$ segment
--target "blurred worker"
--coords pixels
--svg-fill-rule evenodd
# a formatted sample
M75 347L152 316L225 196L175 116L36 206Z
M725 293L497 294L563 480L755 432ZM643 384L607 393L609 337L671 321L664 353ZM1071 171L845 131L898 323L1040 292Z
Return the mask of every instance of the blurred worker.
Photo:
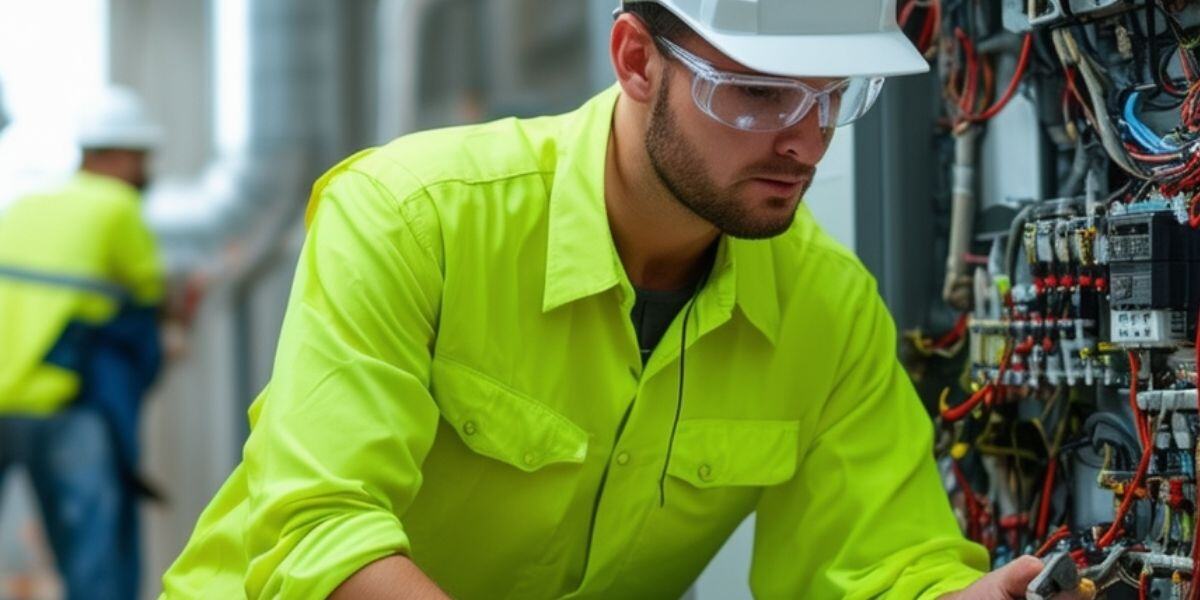
M164 579L167 598L646 598L678 598L749 512L758 516L750 585L760 598L937 597L971 586L973 597L1018 598L1041 564L1030 557L983 578L988 554L959 533L933 460L930 423L895 355L895 328L866 269L819 228L801 200L837 126L854 121L873 104L884 76L926 71L927 64L896 27L893 1L627 0L611 29L610 52L618 83L569 115L419 133L344 161L317 183L309 210L309 227L270 383L249 412L253 428L240 465L201 516L193 538Z
M4 100L4 93L3 86L0 84L0 132L3 132L9 121L9 117L6 110Z
M127 90L114 87L89 104L80 132L83 165L75 177L59 189L18 200L0 216L0 472L13 464L22 464L30 474L68 598L131 599L137 596L139 561L136 506L137 418L140 400L159 368L156 308L163 294L162 271L152 236L140 214L140 193L147 183L147 154L159 140L159 130L148 118L139 99Z

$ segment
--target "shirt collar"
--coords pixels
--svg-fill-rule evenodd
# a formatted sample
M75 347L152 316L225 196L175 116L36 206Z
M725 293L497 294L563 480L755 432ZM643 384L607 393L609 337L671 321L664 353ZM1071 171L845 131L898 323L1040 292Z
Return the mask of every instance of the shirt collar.
M547 312L574 301L616 287L629 285L609 228L604 197L605 168L613 115L620 88L614 85L589 101L567 117L557 150L557 164L550 195L547 255L542 309ZM735 303L746 318L772 342L776 340L779 321L779 310L771 243L764 240L741 240L723 236L709 281L697 301L699 325L704 331L719 324L716 320L705 326L705 312L719 321L727 319Z
M617 285L623 279L623 270L616 252L607 218L604 197L604 183L607 151L613 114L620 87L614 86L596 96L566 118L564 130L557 146L557 164L550 195L547 257L542 311L547 312L578 299L596 294Z

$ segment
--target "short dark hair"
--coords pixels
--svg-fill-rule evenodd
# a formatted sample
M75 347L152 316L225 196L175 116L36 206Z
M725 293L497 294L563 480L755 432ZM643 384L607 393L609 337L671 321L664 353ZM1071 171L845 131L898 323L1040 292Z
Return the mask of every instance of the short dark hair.
M676 42L695 33L682 19L659 3L651 1L625 1L623 5L623 11L637 16L647 27L651 36L665 38Z

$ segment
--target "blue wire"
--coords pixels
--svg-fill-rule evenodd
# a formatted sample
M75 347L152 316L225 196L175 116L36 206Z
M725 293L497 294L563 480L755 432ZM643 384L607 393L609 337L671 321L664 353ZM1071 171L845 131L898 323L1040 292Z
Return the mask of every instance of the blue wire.
M1163 142L1153 134L1146 125L1139 120L1136 114L1136 108L1140 93L1136 91L1128 95L1124 108L1123 115L1128 129L1133 138L1146 149L1153 152L1162 152Z
M1136 111L1137 102L1140 96L1140 92L1133 92L1128 97L1124 107L1124 118L1129 132L1135 140L1147 150L1158 153L1167 153L1173 150L1137 118Z
M1135 108L1140 97L1140 92L1136 91L1129 95L1124 107L1124 119L1131 135L1137 142L1149 151L1160 154L1173 154L1178 152L1179 148L1172 146L1154 132L1137 117Z

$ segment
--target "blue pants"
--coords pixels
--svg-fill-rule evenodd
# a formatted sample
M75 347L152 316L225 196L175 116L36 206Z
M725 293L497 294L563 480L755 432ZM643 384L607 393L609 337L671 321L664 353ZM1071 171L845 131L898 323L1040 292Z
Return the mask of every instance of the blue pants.
M43 514L46 531L62 577L67 599L132 600L137 597L140 572L139 537L136 498L124 479L111 429L100 412L93 408L75 405L47 418L0 417L0 483L9 465L22 464L28 471Z

